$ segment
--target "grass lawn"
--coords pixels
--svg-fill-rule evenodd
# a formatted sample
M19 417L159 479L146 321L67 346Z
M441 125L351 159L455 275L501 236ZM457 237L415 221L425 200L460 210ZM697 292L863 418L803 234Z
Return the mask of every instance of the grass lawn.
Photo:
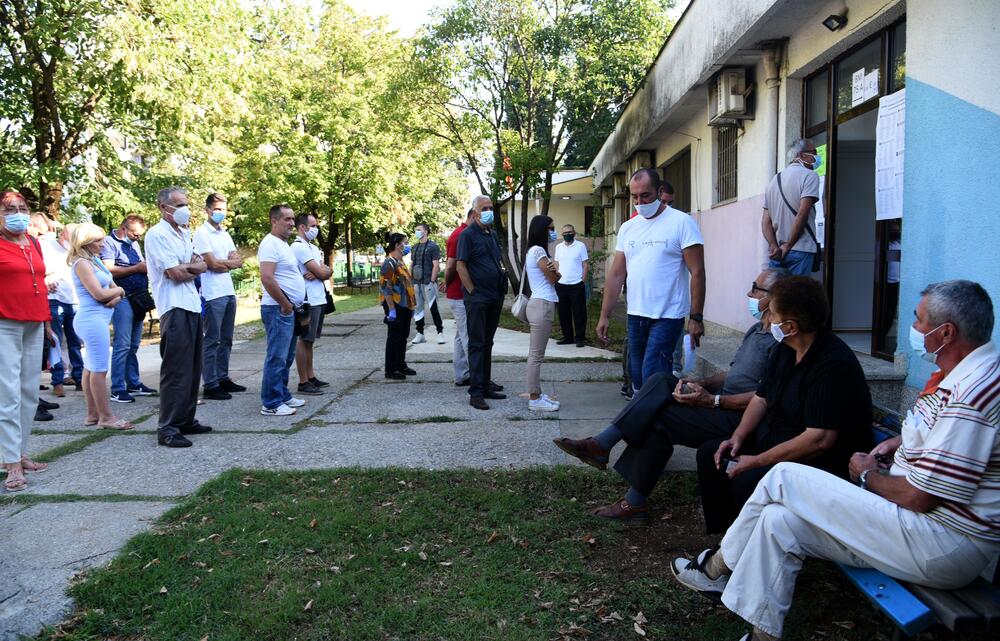
M585 510L618 497L622 490L618 477L577 467L512 472L380 470L342 470L290 473L231 471L202 487L197 494L165 515L153 531L134 538L108 567L91 573L70 590L81 608L67 624L40 635L40 639L244 640L248 639L443 640L623 640L652 639L734 641L744 633L744 624L728 611L678 587L669 574L668 561L679 552L696 552L706 545L692 474L666 477L652 500L670 510L657 512L652 527L627 529L592 519ZM828 564L807 563L789 625L788 639L889 639L893 630Z
M377 287L372 287L368 293L353 293L350 287L343 286L334 288L333 297L337 308L334 314L348 313L371 307L378 304L378 292Z
M609 342L605 344L597 338L595 328L600 317L602 300L600 295L593 295L587 303L587 342L594 346L620 353L623 348L626 330L624 315L619 319L614 313L610 319L608 334ZM530 329L529 325L514 318L507 309L501 315L499 326L508 329L528 333ZM558 340L562 338L559 321L558 309L555 314L552 337Z

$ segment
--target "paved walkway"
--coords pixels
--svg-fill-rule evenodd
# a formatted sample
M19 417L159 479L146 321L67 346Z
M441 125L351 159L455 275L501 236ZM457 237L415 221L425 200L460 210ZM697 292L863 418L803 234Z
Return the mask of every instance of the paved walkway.
M454 387L451 363L452 320L446 320L446 345L430 342L410 348L408 361L419 375L404 382L386 382L381 369L385 332L380 308L329 317L323 338L316 343L316 371L332 385L323 397L306 397L307 403L293 418L260 416L259 386L264 340L241 341L233 347L231 376L250 390L229 401L208 401L197 410L200 422L214 427L213 433L193 437L194 447L177 451L155 445L157 398L140 398L135 404L114 406L119 415L138 423L133 433L102 432L103 440L87 444L98 432L83 426L84 402L80 392L69 392L50 423L37 423L30 450L33 455L67 445L86 446L53 460L48 472L29 476L30 487L12 503L0 503L5 543L0 562L0 640L14 639L60 621L73 608L65 590L74 573L109 562L128 539L150 527L159 516L205 482L232 467L279 470L393 466L432 469L457 468L508 468L576 463L551 444L553 437L587 435L604 427L624 404L619 394L621 363L607 360L615 355L592 347L558 346L550 340L547 357L556 361L542 365L543 391L562 402L562 410L552 415L528 412L526 399L518 396L524 389L527 334L499 329L495 349L493 379L507 387L508 400L494 401L490 412L470 408L466 390ZM140 355L143 382L157 387L159 362L158 346L144 346ZM674 469L691 469L691 452L679 452L670 465Z

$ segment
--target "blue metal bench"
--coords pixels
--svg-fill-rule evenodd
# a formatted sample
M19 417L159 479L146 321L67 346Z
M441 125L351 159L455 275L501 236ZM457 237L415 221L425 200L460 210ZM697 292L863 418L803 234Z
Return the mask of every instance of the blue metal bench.
M838 568L874 605L891 619L896 627L894 639L916 635L938 622L953 631L979 630L993 632L1000 632L1000 589L996 586L1000 575L999 568L993 584L981 578L959 590L941 590L899 582L877 570L857 568L837 563ZM877 424L872 427L876 444L897 435L900 429L900 417L895 413L876 407L875 412Z

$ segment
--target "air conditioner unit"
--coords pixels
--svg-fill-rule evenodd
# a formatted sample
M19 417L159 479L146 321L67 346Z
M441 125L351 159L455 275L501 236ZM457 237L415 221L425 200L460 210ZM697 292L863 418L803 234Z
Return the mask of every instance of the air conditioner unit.
M708 85L709 92L708 101L709 125L716 126L731 126L739 123L735 121L753 118L748 109L748 92L745 69L740 68L723 68Z

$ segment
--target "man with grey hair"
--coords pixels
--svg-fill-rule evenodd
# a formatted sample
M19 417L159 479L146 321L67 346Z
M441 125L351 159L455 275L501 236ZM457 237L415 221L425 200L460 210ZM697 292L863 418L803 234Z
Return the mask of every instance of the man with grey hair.
M788 166L773 177L766 188L762 222L762 232L768 244L769 266L774 267L784 267L796 275L806 275L819 270L818 256L821 250L816 233L815 206L821 196L817 171L825 159L817 154L816 146L810 139L798 139L788 149Z
M203 336L200 297L193 281L206 271L206 262L194 251L189 225L191 216L186 192L178 187L168 187L158 192L157 203L162 220L148 231L145 241L147 270L156 307L159 311L161 369L160 374L160 405L158 419L158 444L173 448L189 447L193 444L184 436L212 431L210 427L200 424L195 418L203 354Z
M721 598L723 603L754 626L752 640L780 639L798 573L805 557L810 556L877 570L899 580L941 589L964 587L985 569L1000 550L1000 448L1000 353L991 338L995 318L990 297L979 284L961 279L932 284L923 291L909 332L912 354L939 366L904 421L900 436L882 442L869 453L857 453L851 458L850 475L856 486L819 469L795 463L779 463L762 480L723 539L719 551L705 550L694 560L675 559L672 569L679 582L692 589Z
M756 320L746 332L728 370L700 380L678 379L668 372L659 372L650 377L641 389L605 430L593 437L584 439L558 438L553 442L565 452L599 469L606 469L611 450L622 439L628 445L615 465L615 470L631 485L623 499L592 512L595 516L635 524L648 524L650 511L646 502L672 455L675 444L695 448L710 440L729 437L738 426L744 410L756 391L776 342L770 331L770 288L778 281L791 275L782 268L768 268L758 275L747 294L748 313Z

